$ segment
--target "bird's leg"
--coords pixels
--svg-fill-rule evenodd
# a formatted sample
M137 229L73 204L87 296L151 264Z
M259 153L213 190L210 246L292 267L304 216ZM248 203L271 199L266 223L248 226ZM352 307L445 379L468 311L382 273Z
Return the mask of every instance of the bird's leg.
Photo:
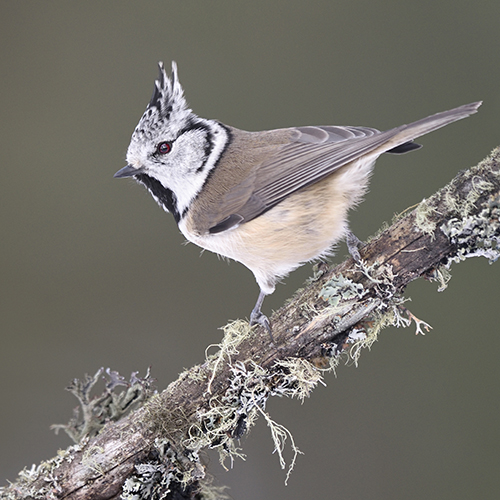
M360 240L349 230L346 235L345 239L349 253L355 261L359 263L361 259L360 254L358 248L364 243Z
M254 308L253 309L250 316L250 325L252 326L256 324L259 324L264 327L267 331L270 337L271 342L274 343L274 341L269 320L261 311L261 307L266 294L261 290Z

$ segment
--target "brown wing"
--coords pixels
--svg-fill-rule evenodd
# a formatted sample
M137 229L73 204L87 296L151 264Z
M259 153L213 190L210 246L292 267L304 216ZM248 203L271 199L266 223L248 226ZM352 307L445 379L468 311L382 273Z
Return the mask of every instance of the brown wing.
M217 217L211 218L216 224L210 224L209 233L217 233L251 220L265 212L296 191L323 179L345 165L365 155L371 155L375 158L384 152L400 153L418 148L413 139L476 112L481 103L473 103L428 117L408 125L404 125L384 132L365 127L339 127L335 126L313 127L301 127L294 129L290 140L284 144L271 149L272 154L265 155L263 160L247 170L244 177L219 199Z

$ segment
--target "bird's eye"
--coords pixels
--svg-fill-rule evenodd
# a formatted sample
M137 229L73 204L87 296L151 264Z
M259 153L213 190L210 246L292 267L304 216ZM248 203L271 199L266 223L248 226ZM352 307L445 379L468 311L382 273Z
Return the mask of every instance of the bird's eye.
M172 147L172 146L171 142L162 142L158 144L157 149L157 153L163 155L167 154L171 151Z

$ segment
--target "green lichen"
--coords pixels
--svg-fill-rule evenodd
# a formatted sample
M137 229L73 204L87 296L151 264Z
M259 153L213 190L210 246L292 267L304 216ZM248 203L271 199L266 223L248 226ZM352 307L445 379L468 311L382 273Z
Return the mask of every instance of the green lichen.
M356 364L363 349L370 348L377 339L381 330L387 326L408 327L414 320L417 333L422 333L430 328L428 324L418 319L403 305L406 300L397 290L394 284L394 273L391 265L381 265L377 263L370 265L361 260L355 264L353 271L360 273L372 283L370 290L371 297L367 298L368 291L361 283L357 283L343 276L334 277L324 285L318 295L330 304L312 321L314 325L329 323L333 328L332 337L337 330L340 336L343 331L342 346L335 345L330 354L332 361L330 367L334 369L339 360L337 355L342 350L348 353L347 361ZM364 304L359 305L359 300L364 300Z
M287 474L287 480L297 457L300 452L296 446L290 433L284 426L273 421L265 410L268 399L273 396L297 398L301 400L308 396L317 384L322 382L321 372L310 363L302 359L293 359L281 360L268 370L262 367L252 360L246 362L238 361L233 363L227 355L227 348L223 357L230 373L229 386L223 396L210 398L209 409L198 413L196 422L191 424L181 444L185 449L197 453L203 449L210 448L218 451L220 460L223 465L229 459L232 464L234 459L244 457L235 442L253 426L258 416L263 416L271 430L271 436L282 467L284 467L283 448L288 437L294 455Z
M356 283L340 274L327 281L320 291L319 296L330 304L330 306L335 307L339 305L340 301L350 301L350 300L362 298L366 292L362 284Z
M141 378L137 376L138 372L133 372L128 382L118 372L107 369L103 377L104 369L100 368L93 376L86 375L82 380L76 379L66 388L78 399L80 406L74 410L73 418L66 424L57 424L50 427L57 432L61 429L65 431L76 444L84 438L96 436L106 423L119 420L139 406L149 397L154 394L153 381L148 370L145 377ZM91 396L96 384L102 380L105 384L104 391L99 395ZM122 390L115 390L120 387L126 387Z
M452 218L439 228L450 240L455 245L456 249L455 254L448 259L448 267L453 262L459 262L468 258L481 256L487 258L491 264L496 261L500 256L500 198L492 197L485 208L478 214L466 216L462 218Z
M202 488L200 480L205 479L205 472L198 455L191 453L178 453L166 439L156 438L153 449L146 460L135 465L135 472L127 478L122 487L121 500L163 500L175 491L181 491L185 493L189 490L199 493ZM210 484L208 480L204 488L208 493Z
M439 284L437 291L440 292L444 291L447 287L450 280L452 276L451 273L447 267L442 264L427 274L427 279L430 281L437 281Z
M105 475L105 468L102 461L102 456L104 453L104 448L99 446L91 446L86 448L83 454L82 459L82 464L86 467L100 475Z
M118 420L137 407L153 393L152 380L148 372L145 378L139 378L136 372L132 374L128 382L116 372L106 369L106 377L102 368L92 376L87 375L81 380L75 379L67 389L79 399L80 407L74 413L73 417L68 424L51 426L56 432L62 429L74 440L76 444L63 451L59 451L56 457L37 466L33 465L30 469L25 469L19 473L16 483L8 487L0 488L2 499L9 500L25 498L52 500L58 498L58 493L62 490L58 481L57 469L65 462L70 462L74 459L75 453L83 450L91 437L97 434L107 422ZM103 451L95 447L85 450L82 460L87 466L98 473L104 473L97 456ZM92 392L100 380L104 381L105 387L102 394L93 396ZM41 480L43 480L43 486L39 487Z

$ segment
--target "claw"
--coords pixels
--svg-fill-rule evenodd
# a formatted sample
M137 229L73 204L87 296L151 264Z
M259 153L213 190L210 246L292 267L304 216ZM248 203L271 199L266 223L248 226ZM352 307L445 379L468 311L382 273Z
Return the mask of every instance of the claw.
M270 324L268 317L263 314L263 313L259 311L259 313L254 315L252 310L252 313L250 319L250 325L252 326L258 324L264 327L267 331L269 335L271 342L274 343L274 340Z

